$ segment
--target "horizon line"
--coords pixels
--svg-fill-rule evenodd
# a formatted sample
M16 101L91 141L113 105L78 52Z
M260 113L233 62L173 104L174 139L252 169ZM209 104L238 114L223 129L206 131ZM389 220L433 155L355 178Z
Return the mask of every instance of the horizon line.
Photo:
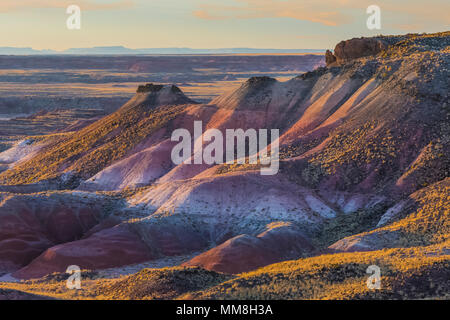
M75 47L62 50L48 49L34 49L33 47L21 46L0 46L0 55L27 55L52 54L56 55L79 54L135 54L229 54L274 53L321 53L326 51L328 49L323 49L309 48L305 49L295 48L284 48L280 49L274 48L235 47L209 48L174 47L135 48L130 48L119 45L117 46L103 46L81 47Z

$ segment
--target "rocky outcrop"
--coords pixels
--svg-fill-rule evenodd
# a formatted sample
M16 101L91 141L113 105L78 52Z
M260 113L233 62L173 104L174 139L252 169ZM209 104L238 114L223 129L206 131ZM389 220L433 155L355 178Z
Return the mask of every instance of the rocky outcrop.
M327 50L325 54L325 61L327 66L329 66L335 63L337 59L330 50Z
M326 62L327 66L332 66L337 65L356 59L364 57L371 56L375 55L388 48L388 44L384 41L380 39L374 38L355 38L350 40L342 41L337 44L334 50L334 54L327 50L326 55Z
M375 55L388 48L386 43L382 40L377 39L373 38L361 38L359 39L354 39L343 41L337 44L334 53L338 61L342 61L356 59L362 57L370 56Z
M156 85L151 83L147 83L149 84L143 85L138 86L138 88L136 92L139 93L157 92L159 92L165 86L161 85Z

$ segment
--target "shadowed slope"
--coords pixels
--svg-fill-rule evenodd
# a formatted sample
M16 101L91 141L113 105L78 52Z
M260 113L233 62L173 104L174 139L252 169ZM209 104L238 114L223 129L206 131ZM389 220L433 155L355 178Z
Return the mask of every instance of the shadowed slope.
M11 272L28 264L48 248L58 244L73 241L79 239L105 218L121 207L117 199L99 195L83 193L51 192L27 195L1 194L2 198L0 202L0 272Z
M205 269L220 272L235 274L250 271L269 264L308 255L312 253L313 247L299 231L289 223L273 223L268 225L267 230L255 237L247 235L240 235L229 240L220 245L197 256L182 265L189 266L199 266Z

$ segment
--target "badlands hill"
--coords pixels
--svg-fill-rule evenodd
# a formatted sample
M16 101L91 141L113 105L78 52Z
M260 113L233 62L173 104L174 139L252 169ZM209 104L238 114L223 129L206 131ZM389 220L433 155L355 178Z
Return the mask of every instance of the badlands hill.
M443 297L449 292L448 273L450 137L449 81L450 32L445 33L353 39L338 44L334 51L327 53L327 66L283 82L267 77L251 78L238 89L217 98L207 104L198 104L186 97L177 87L150 84L138 88L136 96L116 112L80 129L43 137L8 149L8 169L1 173L0 232L0 269L19 279L39 278L55 272L64 272L69 264L92 270L113 269L124 273L127 265L157 262L171 267L174 257L183 257L183 267L149 271L116 280L95 275L86 296L103 295L116 298L360 298ZM173 146L170 136L174 129L185 128L192 133L196 119L205 129L280 129L280 172L273 176L260 175L259 165L239 165L173 164L170 157ZM382 293L368 293L365 283L367 266L378 263L386 275L388 285ZM17 285L5 284L5 288L50 294L64 283L45 278ZM139 295L113 296L107 287L133 286L137 280L139 286L157 289ZM174 289L171 280L187 272L192 281L187 288ZM55 231L54 225L63 226L67 232ZM73 298L69 293L61 298Z

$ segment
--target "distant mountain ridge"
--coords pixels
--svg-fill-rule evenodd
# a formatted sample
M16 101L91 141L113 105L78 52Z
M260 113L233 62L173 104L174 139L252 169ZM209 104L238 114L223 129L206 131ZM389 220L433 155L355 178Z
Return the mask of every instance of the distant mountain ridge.
M30 47L0 47L0 55L58 55L62 54L83 55L139 55L143 54L147 55L158 54L265 54L290 53L294 54L301 53L324 53L325 49L276 49L254 48L229 48L207 49L177 48L178 47L166 48L147 48L133 49L122 46L97 46L99 47L81 48L72 48L62 51L50 50L37 50Z

